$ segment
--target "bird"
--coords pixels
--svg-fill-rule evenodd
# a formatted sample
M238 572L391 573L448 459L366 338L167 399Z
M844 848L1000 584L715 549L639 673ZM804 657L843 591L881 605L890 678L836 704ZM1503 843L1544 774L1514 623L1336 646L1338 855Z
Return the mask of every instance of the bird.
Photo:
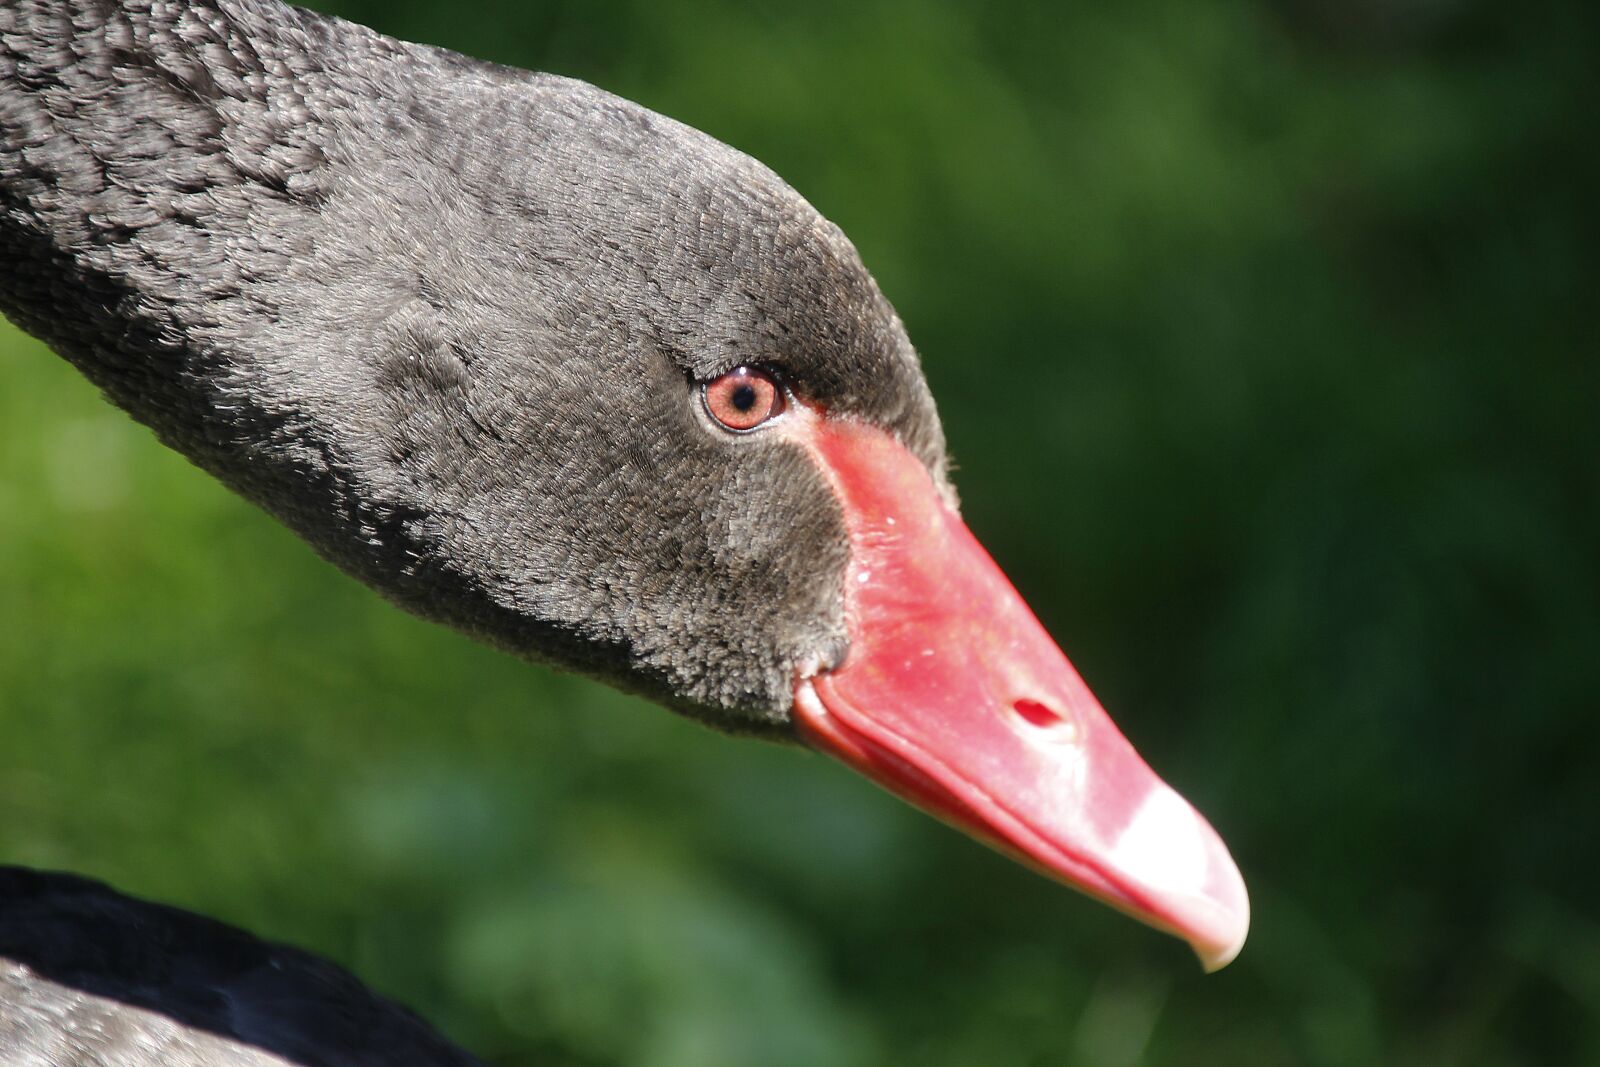
M117 1067L381 1067L466 1067L482 1063L407 1009L372 992L349 972L312 954L263 940L229 925L181 909L131 898L95 881L64 873L0 866L0 1061L12 1067L72 1067L113 1064Z
M844 234L767 167L710 136L580 81L480 61L273 0L13 0L0 8L0 313L50 346L162 441L294 531L323 557L409 611L529 660L591 676L727 732L803 744L837 758L914 805L1085 894L1190 943L1207 970L1233 960L1248 932L1249 901L1237 867L1212 826L1145 764L961 518L938 412L905 327ZM103 942L120 929L129 956L149 959L139 932L208 923L62 875L11 871L6 891L66 931L87 906ZM30 1032L15 1022L106 991L133 1011L154 1006L80 967L52 968L43 945L71 953L66 935L10 952L0 1035ZM228 1038L277 1055L237 984L215 993L252 1023ZM331 993L356 981L321 962L305 964ZM158 971L189 981L213 972L163 960ZM280 952L234 931L245 956Z

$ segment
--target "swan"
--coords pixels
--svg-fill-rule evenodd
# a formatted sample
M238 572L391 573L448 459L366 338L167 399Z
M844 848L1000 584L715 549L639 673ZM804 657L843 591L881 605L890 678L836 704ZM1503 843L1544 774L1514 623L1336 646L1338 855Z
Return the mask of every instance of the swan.
M0 313L53 348L164 442L284 523L327 559L408 610L528 659L593 676L724 731L807 744L1039 871L1189 943L1209 970L1233 959L1248 931L1248 900L1237 868L1213 828L1142 761L960 517L937 411L904 326L843 234L766 167L704 134L581 82L477 61L270 0L11 0L0 15ZM307 1063L379 1062L374 1050L334 1054L260 1030L295 1031L261 1004L283 1002L265 972L411 1021L398 1027L425 1045L432 1032L325 963L62 874L7 873L6 926L0 1048L24 1061L112 1034L123 1063L163 1019L251 1054ZM231 977L186 961L198 929L259 962ZM155 970L95 976L80 939L122 946Z

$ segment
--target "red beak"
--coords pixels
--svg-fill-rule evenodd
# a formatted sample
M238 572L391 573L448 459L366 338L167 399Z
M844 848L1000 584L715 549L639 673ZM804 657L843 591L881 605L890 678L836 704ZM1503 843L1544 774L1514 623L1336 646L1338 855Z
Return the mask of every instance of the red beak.
M796 706L800 734L809 744L846 762L905 799L1070 886L1190 943L1208 971L1230 963L1245 941L1250 913L1244 884L1224 844L1205 820L1142 761L984 549L940 496L923 464L884 432L864 426L820 417L800 433L832 482L843 508L852 546L846 605L853 644L842 667L797 681Z

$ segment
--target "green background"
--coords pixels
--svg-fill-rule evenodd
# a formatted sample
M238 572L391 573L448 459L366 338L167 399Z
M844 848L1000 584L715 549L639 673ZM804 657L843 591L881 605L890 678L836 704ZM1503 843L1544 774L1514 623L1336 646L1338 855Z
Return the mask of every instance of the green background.
M1076 4L871 0L819 4L373 0L324 5L396 35L587 79L703 129L765 160L851 235L908 324L942 408L968 518L1149 761L1211 817L1231 846L1254 896L1253 938L1230 969L1205 978L1181 946L1018 868L809 753L721 737L601 687L519 663L400 614L163 448L34 341L0 325L0 860L76 870L330 954L497 1063L696 1067L1600 1063L1600 446L1595 257L1600 34L1591 6L1424 0Z

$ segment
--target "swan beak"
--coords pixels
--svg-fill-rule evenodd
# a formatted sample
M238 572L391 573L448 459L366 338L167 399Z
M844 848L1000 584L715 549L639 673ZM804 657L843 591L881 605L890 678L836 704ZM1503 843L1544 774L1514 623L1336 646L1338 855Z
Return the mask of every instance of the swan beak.
M1237 955L1247 935L1250 908L1241 876L1221 838L1195 809L1152 771L1126 740L1007 579L940 494L923 464L886 433L864 425L820 419L806 441L840 499L852 543L846 595L852 647L843 665L796 682L796 726L806 743L842 760L901 797L1057 880L1190 944L1208 971L1223 967Z

